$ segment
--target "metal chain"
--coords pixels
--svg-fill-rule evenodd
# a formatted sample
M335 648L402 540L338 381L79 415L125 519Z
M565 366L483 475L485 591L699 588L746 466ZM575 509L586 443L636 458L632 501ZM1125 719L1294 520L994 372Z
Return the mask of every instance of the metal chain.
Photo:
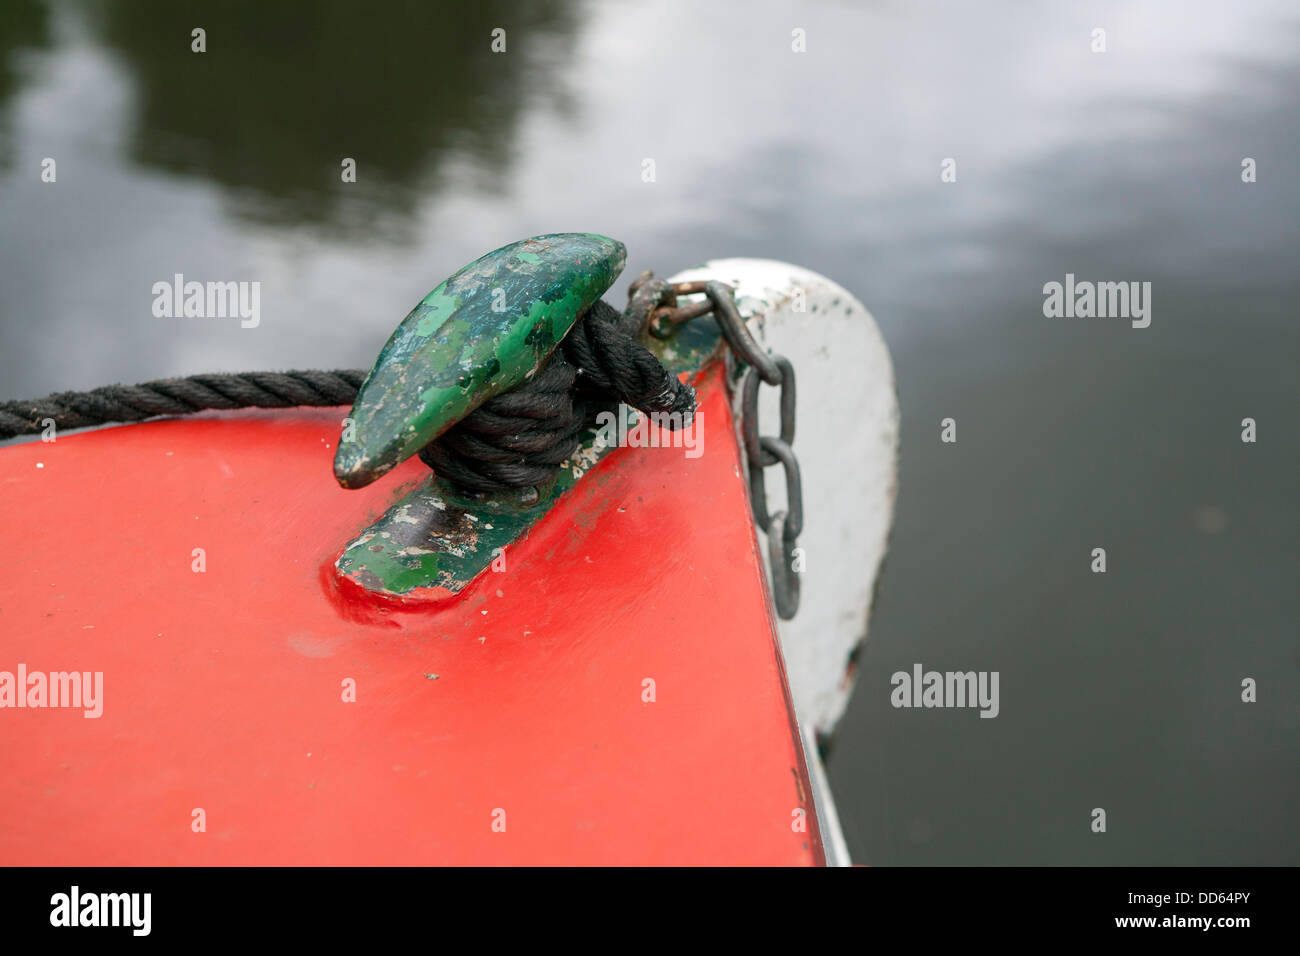
M795 430L796 391L794 367L785 356L768 354L752 336L738 312L729 287L717 281L670 284L646 272L631 284L628 297L638 305L637 312L648 315L648 330L658 338L670 338L679 325L698 317L712 313L735 358L746 366L741 382L741 439L747 462L751 509L755 522L767 536L772 592L778 616L788 621L796 615L800 601L800 580L794 568L794 549L804 521L800 465L792 448ZM761 383L780 388L780 435L760 435L758 427L758 391ZM768 512L764 468L781 465L786 479L787 507L773 514ZM705 294L705 301L678 307L677 295Z

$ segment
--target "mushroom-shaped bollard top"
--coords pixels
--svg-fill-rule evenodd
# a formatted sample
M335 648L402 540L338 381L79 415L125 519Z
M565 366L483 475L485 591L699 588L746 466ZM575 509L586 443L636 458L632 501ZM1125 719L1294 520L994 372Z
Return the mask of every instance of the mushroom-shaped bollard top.
M343 488L362 488L403 462L491 397L522 384L540 368L584 312L613 284L625 265L626 251L623 243L597 234L563 233L528 238L490 252L441 283L410 312L391 336L360 388L338 446L334 464L335 477Z

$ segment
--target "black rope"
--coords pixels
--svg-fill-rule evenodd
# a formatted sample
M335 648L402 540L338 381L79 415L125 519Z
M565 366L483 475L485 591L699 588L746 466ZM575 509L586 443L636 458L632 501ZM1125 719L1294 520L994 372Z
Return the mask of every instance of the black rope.
M579 446L582 432L593 425L600 410L611 410L620 402L647 413L668 413L662 420L670 428L690 425L695 407L695 390L667 372L654 355L637 341L641 320L635 312L625 315L599 300L570 331L557 351L528 383L488 400L420 453L420 458L440 476L460 488L478 493L534 486L548 481Z
M281 408L300 406L330 406L351 404L365 375L365 370L308 371L199 374L184 378L168 378L131 386L111 385L84 392L59 392L37 400L0 402L0 439L44 432L46 420L52 420L57 430L68 430L118 422L136 422L156 416L189 414L208 409L226 410L250 407Z
M695 390L667 372L651 352L637 341L641 326L640 309L625 315L599 300L577 323L548 362L529 381L484 403L419 453L422 460L442 478L469 492L492 492L537 485L549 480L578 446L584 429L592 426L598 412L621 402L647 413L675 413L663 420L670 427L690 425L695 407ZM43 433L49 420L60 431L118 422L136 422L156 416L189 414L208 409L315 407L351 405L366 373L362 370L306 371L206 374L158 380L132 386L111 385L84 392L59 392L38 400L0 402L0 439Z

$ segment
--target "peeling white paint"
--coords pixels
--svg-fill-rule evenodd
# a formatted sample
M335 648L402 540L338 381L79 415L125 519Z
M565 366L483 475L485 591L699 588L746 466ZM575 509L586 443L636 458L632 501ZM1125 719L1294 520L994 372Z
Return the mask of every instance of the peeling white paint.
M396 556L401 557L416 557L429 554L435 554L440 553L430 549L426 549L413 546L408 546L395 552Z

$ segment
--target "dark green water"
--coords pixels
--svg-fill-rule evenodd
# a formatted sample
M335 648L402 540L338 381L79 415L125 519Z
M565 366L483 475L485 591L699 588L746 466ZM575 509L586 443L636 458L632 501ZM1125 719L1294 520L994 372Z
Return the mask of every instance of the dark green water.
M0 10L0 393L7 399L205 370L367 365L401 316L436 282L484 251L533 233L601 231L629 244L629 269L670 273L708 258L751 255L796 261L838 280L869 305L892 349L903 412L897 523L856 695L830 759L830 772L854 858L869 863L1297 863L1298 731L1297 303L1300 291L1300 8L1293 3L583 3L199 4L6 0ZM262 282L261 324L156 320L150 287L174 274ZM1001 714L989 721L970 711L892 709L889 676L918 662L939 670L999 670ZM1152 324L1044 318L1042 285L1065 277L1152 282ZM958 419L957 444L940 444L939 421ZM1092 548L1107 548L1108 573L1089 573ZM339 182L343 156L357 158L358 182ZM192 27L207 29L208 53L190 53ZM507 28L507 53L491 53L489 32ZM1107 833L1091 833L1091 808L1107 809ZM1258 442L1240 442L1242 418L1258 421ZM1258 681L1258 703L1240 702L1245 677ZM43 158L57 160L57 183L40 182ZM1106 29L1107 52L1090 52L1092 28ZM1241 182L1243 157L1257 161L1258 182ZM807 30L807 53L791 52L793 28ZM946 157L957 160L957 182L939 182ZM656 182L642 182L643 159L655 159Z

